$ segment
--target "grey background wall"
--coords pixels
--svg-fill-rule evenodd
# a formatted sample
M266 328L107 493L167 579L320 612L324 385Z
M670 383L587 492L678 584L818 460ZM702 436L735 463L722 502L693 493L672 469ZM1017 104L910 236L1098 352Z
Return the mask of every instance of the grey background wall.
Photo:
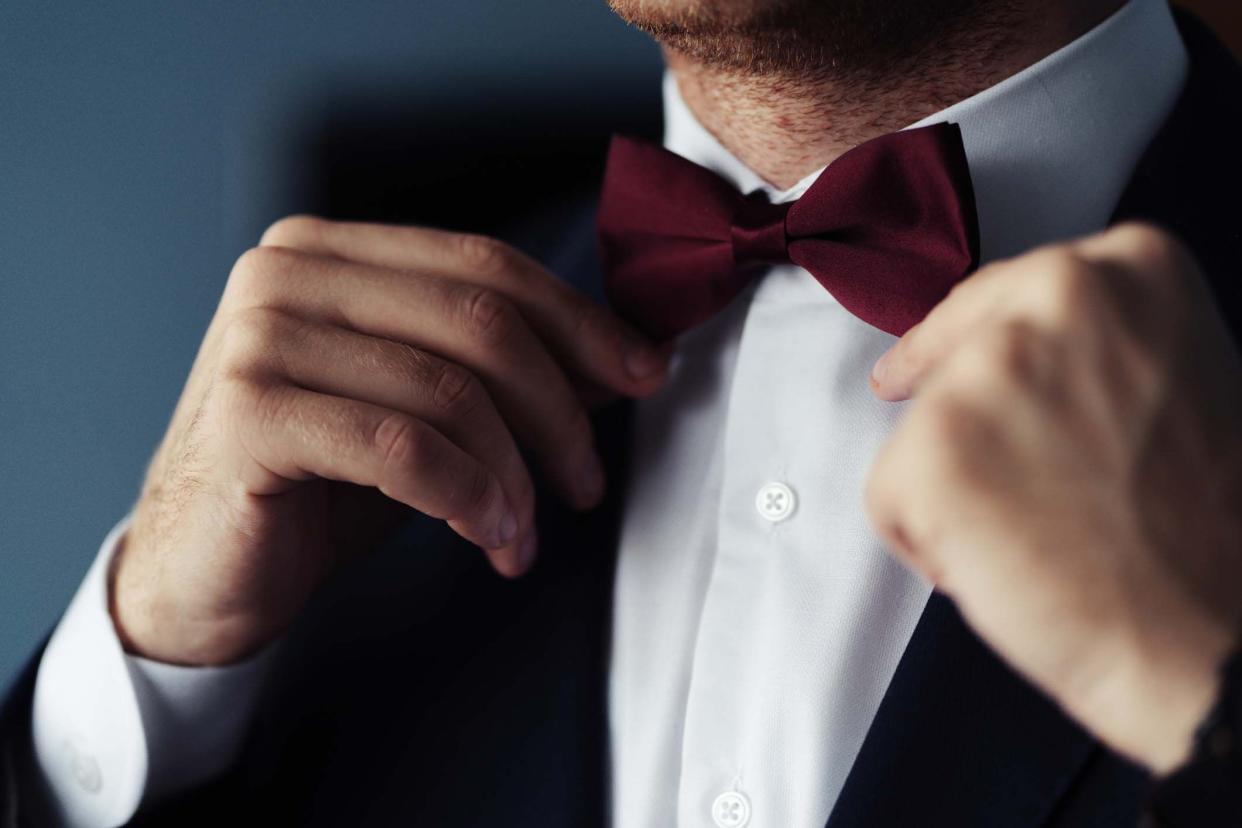
M18 1L0 4L0 686L5 685L64 608L105 534L133 503L147 461L166 424L232 262L275 217L303 208L298 137L318 117L324 101L360 90L381 100L389 93L413 104L464 94L512 101L571 83L581 90L631 88L641 95L658 95L659 55L647 40L614 19L602 0L404 0L400 2L192 2L188 0L104 4Z

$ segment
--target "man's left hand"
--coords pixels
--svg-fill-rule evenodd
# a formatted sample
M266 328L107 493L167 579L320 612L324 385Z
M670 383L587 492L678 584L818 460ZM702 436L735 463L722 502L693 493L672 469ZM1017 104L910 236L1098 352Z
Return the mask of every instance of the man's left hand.
M900 557L955 601L968 623L1007 661L1103 741L1161 774L1173 770L1189 755L1194 729L1214 702L1220 665L1242 629L1242 364L1195 263L1181 245L1161 230L1133 224L987 266L960 285L877 363L871 380L875 394L890 401L914 397L905 418L874 464L866 496L873 523Z

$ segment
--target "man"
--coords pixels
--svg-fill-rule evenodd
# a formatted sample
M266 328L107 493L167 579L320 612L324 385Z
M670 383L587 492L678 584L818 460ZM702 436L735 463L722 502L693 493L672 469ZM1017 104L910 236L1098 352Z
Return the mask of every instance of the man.
M134 510L111 533L76 599L4 712L6 815L11 824L63 824L565 825L1131 825L1146 811L1172 824L1228 824L1238 817L1242 598L1242 373L1233 339L1242 323L1238 66L1192 19L1176 22L1162 1L939 0L917 3L613 0L618 13L659 38L667 56L665 151L627 141L615 144L598 218L606 282L618 319L515 250L479 236L292 218L277 223L236 265ZM588 215L553 268L583 288L593 272Z

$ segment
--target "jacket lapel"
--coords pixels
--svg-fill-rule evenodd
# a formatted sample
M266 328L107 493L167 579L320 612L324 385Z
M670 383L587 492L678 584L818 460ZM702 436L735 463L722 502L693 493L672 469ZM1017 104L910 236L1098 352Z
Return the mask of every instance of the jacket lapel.
M827 826L972 825L1037 826L1052 820L1059 804L1099 745L997 657L972 633L947 597L937 594L929 600ZM1242 168L1229 144L1242 130L1237 90L1242 87L1236 63L1199 23L1183 16L1178 19L1191 54L1192 70L1180 102L1142 159L1113 219L1143 218L1169 226L1193 248L1218 293L1224 313L1238 331L1242 325L1242 226L1231 200L1242 187ZM597 436L609 473L610 494L605 506L589 516L567 514L550 496L542 499L550 511L542 516L545 576L561 582L554 593L576 592L583 601L557 615L582 631L583 648L571 658L554 660L575 677L578 731L555 750L577 778L563 814L595 823L607 788L606 671L615 547L625 479L631 407L623 403L597 418ZM572 232L553 269L569 275L577 287L601 299L592 232ZM599 648L600 657L583 657L592 652L587 640ZM594 221L587 211L583 226Z
M1153 222L1170 230L1192 250L1214 292L1218 306L1237 339L1242 333L1242 208L1238 207L1242 184L1242 68L1224 46L1203 25L1188 15L1178 14L1179 29L1190 53L1191 67L1185 90L1172 114L1139 163L1114 215L1116 221L1136 219Z
M920 620L827 826L972 825L1036 826L1045 823L1097 744L1048 700L1002 663L969 629L948 598L935 593ZM1113 220L1144 219L1169 227L1195 251L1236 334L1242 327L1242 229L1235 200L1242 185L1236 143L1242 121L1238 91L1242 86L1237 64L1200 23L1181 14L1178 21L1191 56L1191 73L1178 104L1140 161Z
M929 601L830 818L828 826L986 825L1027 826L1040 824L1090 752L1093 742L1052 705L999 661L969 630L948 598L936 593Z

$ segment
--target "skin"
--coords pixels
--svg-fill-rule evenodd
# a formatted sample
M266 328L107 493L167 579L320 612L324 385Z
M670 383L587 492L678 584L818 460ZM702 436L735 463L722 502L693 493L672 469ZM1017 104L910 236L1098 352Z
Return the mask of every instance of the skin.
M433 230L334 223L294 216L275 224L233 269L164 439L150 465L132 524L121 546L113 582L111 613L128 650L172 664L224 664L252 654L291 622L316 588L345 561L376 543L412 508L438 518L483 549L499 574L513 577L531 567L537 548L532 480L516 445L524 444L568 503L585 509L600 501L605 484L583 399L600 391L640 396L660 387L666 357L605 310L576 294L532 260L492 239Z
M1122 0L1039 1L1035 0L750 0L610 0L610 5L629 22L653 35L660 43L683 97L696 118L729 150L770 183L785 189L865 140L897 130L999 82L1079 36L1118 8Z
M871 519L898 557L955 600L970 625L1003 657L1109 745L1162 774L1182 763L1217 690L1217 668L1242 628L1242 433L1242 363L1190 255L1169 235L1146 225L1125 225L1105 233L990 265L965 281L876 363L871 386L883 400L914 399L902 422L874 463L866 495Z
M513 249L477 236L292 217L274 225L234 268L164 438L153 458L109 584L113 619L129 652L178 664L226 664L255 653L292 622L313 593L345 561L366 551L413 508L440 519L481 548L500 574L515 577L531 567L537 547L530 473L516 447L523 446L563 498L581 509L598 503L605 485L585 409L603 395L645 396L664 383L667 355ZM1173 240L1153 228L1129 227L990 266L968 280L877 364L871 386L884 399L914 398L907 416L876 462L866 496L873 522L900 558L952 597L985 641L1107 743L1162 773L1181 761L1217 686L1214 671L1239 626L1242 564L1239 361L1191 259ZM860 141L902 126L989 85L1060 46L1116 8L1117 2L942 0L890 5L854 0L613 0L620 14L659 37L691 110L740 158L778 187L791 184Z

